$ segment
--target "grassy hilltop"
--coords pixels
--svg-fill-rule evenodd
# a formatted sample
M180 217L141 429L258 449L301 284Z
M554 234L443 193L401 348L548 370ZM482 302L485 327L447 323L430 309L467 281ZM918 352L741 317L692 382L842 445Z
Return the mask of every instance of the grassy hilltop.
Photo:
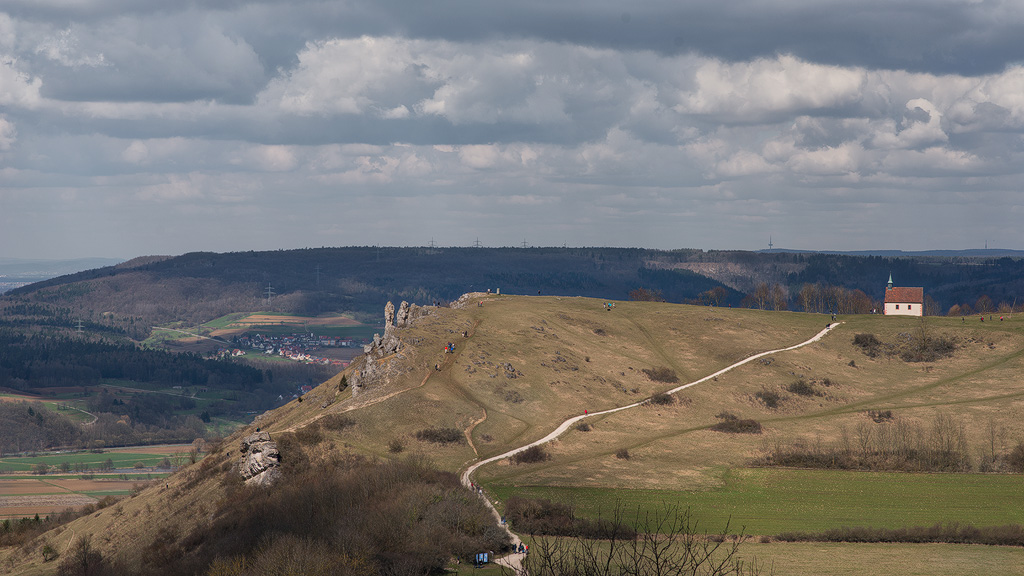
M1021 475L1006 473L1011 451L1024 436L1024 392L1019 379L1024 359L1024 317L990 321L851 316L818 343L753 361L704 383L640 407L586 420L590 430L572 429L545 447L549 459L531 464L494 463L480 468L474 479L503 501L515 495L571 501L579 514L595 516L617 503L649 510L671 502L691 507L705 529L719 531L727 518L756 536L854 526L899 528L953 521L983 526L1024 522ZM260 417L198 463L120 503L77 520L19 549L0 550L0 565L16 574L53 574L57 562L44 563L37 550L45 544L66 551L76 536L92 534L95 548L132 566L156 549L182 543L194 528L212 523L218 506L232 487L230 465L238 459L238 439L259 427L279 442L286 479L308 466L356 454L386 460L425 455L443 470L458 471L473 462L540 439L569 417L637 402L712 373L756 353L804 342L832 319L823 315L619 301L608 311L604 301L586 298L473 295L463 298L461 308L428 308L398 335L404 345L396 354L377 360L377 379L356 378L359 362L298 400ZM1023 549L949 544L908 545L786 543L769 538L744 550L774 563L776 574L868 573L882 565L906 574L907 563L920 563L923 573L986 573L985 566L1024 566ZM954 455L939 474L920 472L752 467L772 454L853 455L869 445L899 444L898 433L919 443L946 442ZM719 431L732 421L754 421L762 426L759 434ZM942 353L928 361L916 361L934 349ZM843 568L833 565L834 558L846 558Z

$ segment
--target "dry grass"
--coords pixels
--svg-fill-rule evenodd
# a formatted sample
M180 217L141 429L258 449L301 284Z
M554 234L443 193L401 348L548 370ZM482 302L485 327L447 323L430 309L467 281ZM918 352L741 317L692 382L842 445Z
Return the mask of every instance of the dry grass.
M684 306L661 303L620 302L610 313L596 300L577 298L489 297L483 307L434 311L400 334L409 345L393 360L395 369L389 381L369 384L356 394L336 392L340 375L306 395L305 403L292 402L227 441L221 460L237 459L237 439L258 425L274 434L301 428L324 414L351 414L359 423L339 430L323 428L323 440L309 456L319 459L344 450L391 459L388 442L400 440L408 453L423 453L444 469L456 470L475 458L497 454L542 437L568 417L639 401L673 387L650 380L641 370L654 366L672 369L681 383L693 381L754 353L801 342L821 329L826 320L820 315ZM928 423L938 412L964 421L973 451L982 449L991 422L1009 447L1024 436L1024 396L1018 377L1024 369L1024 317L980 326L942 318L927 318L929 329L956 337L960 344L954 356L931 363L907 363L895 358L869 358L852 344L853 333L872 333L885 342L916 328L917 320L868 316L843 318L847 322L820 343L775 356L770 364L754 362L675 395L678 402L594 418L590 432L571 430L547 448L552 460L524 466L497 465L481 468L477 480L524 484L685 490L715 487L726 469L747 463L775 438L831 441L868 419L868 410L890 410L902 417ZM191 472L185 471L121 503L118 517L109 508L76 521L49 539L60 550L77 534L93 534L100 549L131 555L132 543L152 541L161 522L175 522L184 531L207 516L223 493L219 473L182 492ZM473 443L441 445L413 440L416 431L428 428L467 429L486 413L486 418L472 430ZM763 435L723 434L708 430L722 411L763 423ZM768 544L765 548L821 568L823 560L806 551L831 546L842 554L859 548L851 545ZM834 385L814 387L824 396L803 396L786 392L784 388L798 378L821 383L827 377ZM767 386L787 396L778 409L768 410L753 395ZM948 546L951 555L974 558L978 566L1006 552L978 553ZM495 391L500 386L518 393L522 402L507 402ZM42 565L23 557L16 565L30 572ZM456 342L456 354L444 355L443 344ZM864 558L885 547L866 544ZM619 450L628 450L629 460L614 457Z
M988 331L940 318L928 318L929 328L962 339L963 345L953 357L928 364L908 364L898 359L868 358L852 343L852 333L871 332L886 340L915 329L915 322L877 316L846 318L848 324L815 345L778 355L771 364L753 362L677 395L689 404L652 411L627 411L604 417L590 434L566 434L552 452L553 459L541 469L528 471L502 468L481 469L479 477L517 484L687 489L716 484L722 467L742 466L760 453L764 443L779 439L829 442L839 438L844 427L851 431L862 422L871 422L866 411L889 409L913 421L929 423L938 412L951 415L966 426L972 456L983 449L991 425L999 431L1001 449L1010 450L1016 438L1024 438L1024 392L1018 387L1018 375L1024 367L1024 317ZM765 434L759 436L710 434L705 429L718 421L713 416L723 411L762 422ZM831 386L814 386L822 396L803 396L784 389L799 377L816 383L829 379ZM785 397L777 410L767 409L753 394L766 387L779 391ZM613 454L622 447L636 456L625 479L619 477ZM816 316L785 313L761 313L780 319L780 324L791 317Z
M748 542L742 546L740 555L747 560L756 559L761 566L774 566L775 573L790 576L816 576L824 574L835 576L859 576L867 574L898 574L910 576L985 576L996 574L1009 576L1024 575L1024 548L996 547L956 544L863 544Z

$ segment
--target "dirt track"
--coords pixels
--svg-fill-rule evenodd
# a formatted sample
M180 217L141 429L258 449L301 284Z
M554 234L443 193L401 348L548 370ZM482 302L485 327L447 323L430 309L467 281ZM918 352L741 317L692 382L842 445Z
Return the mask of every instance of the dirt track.
M499 455L488 458L471 465L464 470L461 475L462 484L468 488L473 485L471 478L476 469L486 464L507 458L528 448L549 442L557 438L572 426L584 419L617 412L637 407L644 404L647 400L616 408L577 416L566 420L552 432L539 440ZM713 379L722 374L764 356L796 349L818 341L840 324L833 323L811 338L799 344L784 348L762 352L748 357L701 379L675 387L666 393L673 394L682 390ZM498 559L498 563L513 570L515 574L524 573L522 563L525 555L514 553ZM485 494L481 494L483 499L500 525L511 536L514 546L521 540L503 524L500 524L501 517L496 508Z

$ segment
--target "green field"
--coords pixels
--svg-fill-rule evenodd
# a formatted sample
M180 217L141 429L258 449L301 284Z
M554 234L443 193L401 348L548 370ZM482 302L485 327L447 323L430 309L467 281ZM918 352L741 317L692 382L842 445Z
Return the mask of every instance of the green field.
M116 469L134 469L135 464L140 462L147 468L153 469L167 457L171 462L182 461L191 447L186 445L168 447L164 450L142 447L135 451L128 449L111 450L100 453L85 451L55 454L41 454L33 456L10 456L0 457L0 473L11 474L30 472L40 463L58 468L64 461L71 465L73 470L76 464L88 465L91 472L97 472L99 467L109 459Z
M503 501L513 494L529 498L544 498L573 505L580 516L594 518L601 514L606 517L617 504L629 515L662 512L667 505L688 510L704 529L713 532L729 523L731 533L772 535L787 531L818 531L830 528L861 526L893 528L955 522L978 525L1024 524L1024 476L1016 475L882 473L870 472L743 468L726 470L722 476L724 486L718 489L698 491L635 490L565 487L513 487L501 484L485 485Z
M250 313L241 312L237 313L232 313L210 321L203 324L203 327L213 330L225 328L235 322L248 316Z
M84 403L76 399L71 399L71 396L67 396L68 400L63 400L45 399L14 394L0 393L0 401L7 399L12 401L39 402L48 409L54 412L62 414L74 422L78 423L91 422L94 418L89 414L82 410L84 407Z
M1024 548L970 545L966 544L813 543L759 542L753 538L741 544L736 557L747 566L755 565L761 568L760 574L778 576L819 576L823 574L834 576L893 575L908 576L1024 576ZM541 554L544 545L541 540L525 537L523 541L531 545L531 554ZM548 545L574 545L570 539L548 539ZM595 547L601 553L607 554L607 545L600 543ZM725 551L725 545L719 551Z
M373 334L383 332L382 328L368 325L354 326L310 326L306 327L289 324L277 325L265 324L251 328L246 332L270 335L289 335L302 332L311 333L317 336L349 337L355 339L372 339Z
M318 336L346 337L356 339L371 339L375 333L382 333L383 327L362 324L354 325L324 325L321 319L271 312L260 312L256 313L238 312L223 316L197 326L193 325L187 326L180 322L169 323L161 327L154 327L150 336L142 344L146 346L161 347L168 343L190 338L194 338L193 334L207 336L218 330L235 330L239 333L260 333L266 335L290 335L296 333L311 333ZM254 316L266 317L263 323L245 325L243 321ZM224 336L223 345L227 346L231 336ZM282 318L280 322L273 321L276 316Z

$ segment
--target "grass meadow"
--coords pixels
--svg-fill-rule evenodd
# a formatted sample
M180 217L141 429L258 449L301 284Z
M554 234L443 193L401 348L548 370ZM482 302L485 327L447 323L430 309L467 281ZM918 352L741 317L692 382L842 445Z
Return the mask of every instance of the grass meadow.
M1018 496L1024 492L1024 476L1016 475L875 473L870 472L746 468L725 470L722 488L698 491L638 490L576 487L485 485L498 499L505 500L513 494L529 498L544 498L573 505L578 515L590 518L609 515L617 504L627 517L662 512L667 506L690 510L691 516L708 533L719 533L728 523L732 534L772 535L788 531L819 531L831 528L861 526L893 528L955 522L983 526L1024 523L1024 502Z

